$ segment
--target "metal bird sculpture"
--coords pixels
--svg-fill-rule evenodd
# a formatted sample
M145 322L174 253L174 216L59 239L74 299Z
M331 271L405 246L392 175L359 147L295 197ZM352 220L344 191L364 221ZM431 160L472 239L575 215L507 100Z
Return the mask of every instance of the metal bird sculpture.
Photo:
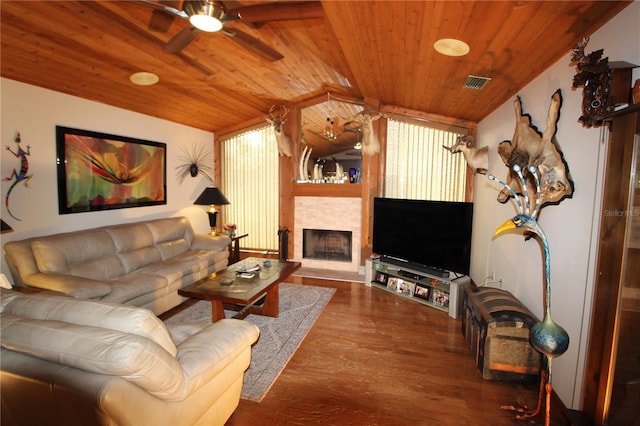
M505 183L499 180L493 175L488 175L489 179L497 181L510 191L518 207L518 214L501 225L494 233L494 237L509 229L520 229L536 235L543 247L544 261L544 276L545 294L544 319L533 326L530 331L530 341L534 348L543 354L546 359L546 370L542 373L537 407L533 410L528 410L524 407L505 406L501 407L519 412L517 419L527 419L535 417L541 412L543 396L543 392L546 392L545 405L545 426L550 426L550 398L552 391L552 360L566 352L569 345L569 335L564 329L552 320L550 309L551 294L550 265L550 255L548 242L545 234L536 219L540 209L540 185L537 168L533 166L529 167L528 171L535 181L536 190L535 203L530 202L527 186L520 166L516 164L512 169L517 174L522 190L523 203L516 192Z

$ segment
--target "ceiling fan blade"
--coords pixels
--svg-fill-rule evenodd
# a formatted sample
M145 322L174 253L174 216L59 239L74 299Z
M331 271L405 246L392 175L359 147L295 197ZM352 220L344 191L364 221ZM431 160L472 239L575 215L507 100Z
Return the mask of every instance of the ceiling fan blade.
M154 8L148 26L149 30L159 32L167 32L174 19L176 15L172 13L167 12L163 7L162 9L158 8ZM157 3L162 6L166 6L172 8L176 10L180 10L182 1L178 0L161 0Z
M172 23L174 18L168 14L163 11L153 10L148 26L149 30L163 33L167 31Z
M250 51L263 58L273 62L277 61L283 58L283 55L268 45L248 34L236 29L231 30L227 29L223 29L221 32L229 37L241 46Z
M200 32L201 31L191 25L182 30L178 33L170 40L167 43L163 48L163 51L169 53L176 53L180 51L184 48L195 39Z
M170 3L173 4L178 2L166 2L166 5L161 3L150 0L134 0L134 2L145 6L153 8L158 11L167 13L167 14L184 19L188 19L187 14L183 11L178 9L171 6Z
M232 14L239 14L242 20L249 23L260 23L270 21L282 21L321 18L324 17L323 9L320 1L313 1L307 1L279 2L259 4L253 4L228 10L227 13Z

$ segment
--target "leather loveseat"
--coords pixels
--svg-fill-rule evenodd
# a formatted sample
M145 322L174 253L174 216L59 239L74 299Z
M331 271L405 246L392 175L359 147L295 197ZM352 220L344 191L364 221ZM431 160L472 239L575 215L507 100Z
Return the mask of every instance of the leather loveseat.
M3 426L18 425L208 425L223 425L238 406L245 371L250 364L251 346L258 338L259 330L253 323L240 320L224 319L212 324L185 324L168 327L147 309L137 307L76 299L46 293L22 294L12 290L0 289L1 365L1 422Z
M177 290L226 267L228 262L230 238L226 236L213 236L195 233L188 219L184 217L175 217L116 225L8 242L4 245L5 257L15 285L33 287L62 293L77 298L134 305L152 310L156 314L162 313L180 304L185 298L177 294Z

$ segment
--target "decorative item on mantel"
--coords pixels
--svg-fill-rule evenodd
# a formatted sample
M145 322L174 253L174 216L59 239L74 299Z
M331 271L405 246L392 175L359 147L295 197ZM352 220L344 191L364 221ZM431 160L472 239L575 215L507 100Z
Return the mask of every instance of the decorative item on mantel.
M325 176L323 169L324 168L325 158L318 158L314 164L313 171L310 178L308 174L308 167L309 159L312 149L305 145L299 163L298 169L299 178L296 183L319 183L342 184L346 183L350 180L345 173L344 168L339 162L334 159L335 169L334 174Z
M196 200L193 204L198 205L209 205L210 207L207 212L209 217L209 222L211 230L210 235L217 235L216 230L216 224L218 212L215 207L217 205L228 205L230 203L217 187L207 187Z

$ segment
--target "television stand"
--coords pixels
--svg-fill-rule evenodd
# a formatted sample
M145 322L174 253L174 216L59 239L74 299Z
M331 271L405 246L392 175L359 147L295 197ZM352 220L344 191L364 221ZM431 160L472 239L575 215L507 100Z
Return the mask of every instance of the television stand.
M451 277L448 271L444 277L443 271L438 269L436 274L432 274L423 270L426 268L415 268L414 264L397 259L385 257L367 259L365 270L365 285L376 287L430 307L447 312L450 317L456 318L461 314L464 290L470 283L470 278L464 275Z
M404 269L409 269L419 271L425 273L429 275L441 277L445 278L449 278L450 272L439 268L431 267L425 265L417 264L391 257L385 256L380 256L380 261L385 263L394 265Z

